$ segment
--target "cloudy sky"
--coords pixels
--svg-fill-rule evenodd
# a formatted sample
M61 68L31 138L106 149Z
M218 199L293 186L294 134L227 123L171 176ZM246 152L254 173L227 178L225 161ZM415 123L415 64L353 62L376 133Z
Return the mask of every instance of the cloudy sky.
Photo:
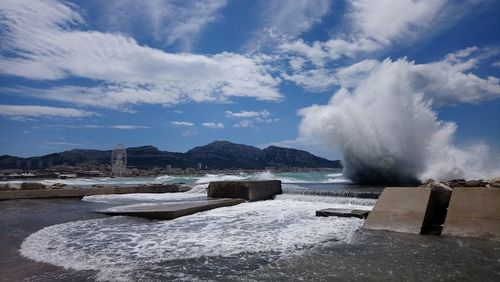
M183 1L165 0L138 1L130 0L43 1L27 0L1 0L0 6L0 154L30 156L76 148L109 149L119 142L128 147L150 144L169 151L182 151L217 140L227 140L261 147L271 144L306 149L329 158L339 158L340 153L307 134L304 125L317 105L328 105L337 96L376 91L365 99L384 99L384 90L402 89L410 95L419 95L436 114L438 120L455 123L454 143L461 147L479 141L495 149L500 146L500 1L491 1L339 0L246 1L242 0ZM340 111L349 120L350 111ZM328 127L327 119L321 126Z

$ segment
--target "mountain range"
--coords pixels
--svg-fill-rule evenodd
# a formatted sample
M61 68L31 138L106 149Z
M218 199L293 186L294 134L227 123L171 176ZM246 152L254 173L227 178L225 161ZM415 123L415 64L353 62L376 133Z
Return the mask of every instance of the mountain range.
M314 155L308 152L301 150L272 146L262 149L251 146L223 141L215 141L206 145L196 147L184 153L163 151L153 146L130 147L126 149L128 166L144 169L155 167L165 167L169 165L173 168L186 168L190 167L197 168L200 163L203 168L216 169L263 169L267 167L322 168L342 168L340 160L331 161ZM24 158L6 155L0 156L0 169L39 169L59 165L73 165L90 164L101 165L110 163L112 150L73 149L72 150L35 157Z

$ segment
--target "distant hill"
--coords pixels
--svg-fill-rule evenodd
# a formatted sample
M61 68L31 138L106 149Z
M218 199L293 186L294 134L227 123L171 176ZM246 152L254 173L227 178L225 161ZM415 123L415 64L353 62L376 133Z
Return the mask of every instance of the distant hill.
M267 167L323 168L341 168L340 160L332 161L322 158L301 150L271 146L262 150L252 146L237 144L226 141L216 141L206 145L196 147L184 153L161 151L153 146L130 147L126 149L128 165L140 168L164 167L168 165L179 168L197 167L199 163L210 169L263 169ZM22 158L8 155L0 156L0 169L30 168L35 169L58 165L97 164L110 164L111 150L96 150L74 149L67 151L50 154L38 157Z

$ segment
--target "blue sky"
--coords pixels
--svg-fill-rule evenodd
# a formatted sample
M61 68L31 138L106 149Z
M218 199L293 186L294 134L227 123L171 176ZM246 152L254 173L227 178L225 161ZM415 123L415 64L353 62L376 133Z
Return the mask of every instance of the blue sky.
M496 152L500 146L500 16L500 1L489 1L331 0L262 1L224 0L202 1L108 1L2 0L0 7L0 154L24 156L39 155L76 148L110 149L118 142L128 147L150 144L167 151L182 151L217 140L226 140L262 147L272 144L305 149L329 158L340 158L341 154L335 134L323 136L339 112L349 118L350 112L328 111L320 121L305 110L315 104L326 108L335 103L332 98L344 91L353 97L374 88L374 93L404 91L405 95L421 95L426 104L435 114L437 124L455 123L452 144L461 147L481 142ZM373 99L384 99L382 94L373 94Z

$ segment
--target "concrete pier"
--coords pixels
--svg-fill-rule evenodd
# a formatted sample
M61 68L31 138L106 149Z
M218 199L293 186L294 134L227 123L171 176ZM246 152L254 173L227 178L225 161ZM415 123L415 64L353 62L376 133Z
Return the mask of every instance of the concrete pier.
M158 193L179 192L183 192L189 190L187 187L176 185L143 185L145 186L124 187L114 186L110 186L87 188L70 188L54 189L32 190L16 190L0 191L0 200L21 199L48 198L84 197L85 196L107 194L116 194L139 193Z
M369 211L365 210L349 209L344 209L328 208L330 209L325 209L316 211L316 216L321 217L337 216L338 217L353 217L363 219L367 218Z
M367 229L386 230L405 233L420 234L422 230L428 222L430 217L430 211L429 207L431 192L431 188L410 188L403 187L399 188L385 188L368 217L363 227Z
M453 190L442 234L446 236L452 236L471 237L483 239L500 240L500 189L496 188L490 188L480 187L476 188L468 187L456 187Z
M169 220L188 215L217 208L236 205L245 201L242 199L208 199L205 201L199 201L156 204L150 204L130 205L114 207L102 210L96 212L109 215L119 215L132 216L153 219Z
M238 198L245 199L249 201L255 201L272 199L276 194L282 194L281 181L277 180L272 180L270 181L230 181L210 182L208 189L208 197L221 198Z

